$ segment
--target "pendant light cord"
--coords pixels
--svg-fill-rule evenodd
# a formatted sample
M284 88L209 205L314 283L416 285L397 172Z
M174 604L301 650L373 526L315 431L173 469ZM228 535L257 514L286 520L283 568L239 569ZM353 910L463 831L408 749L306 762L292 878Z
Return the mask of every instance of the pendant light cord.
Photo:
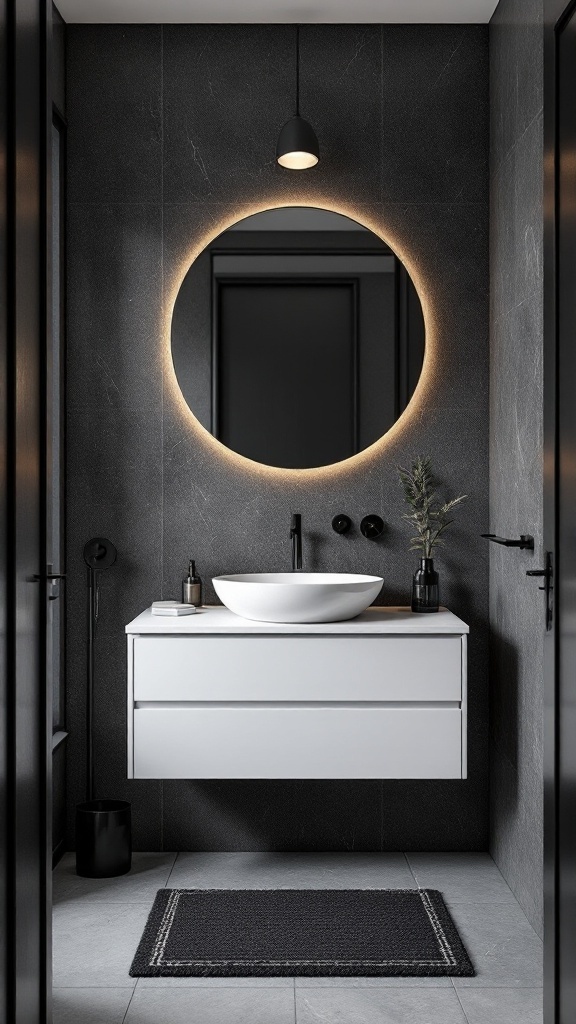
M296 116L300 116L300 37L300 27L298 24L296 27Z

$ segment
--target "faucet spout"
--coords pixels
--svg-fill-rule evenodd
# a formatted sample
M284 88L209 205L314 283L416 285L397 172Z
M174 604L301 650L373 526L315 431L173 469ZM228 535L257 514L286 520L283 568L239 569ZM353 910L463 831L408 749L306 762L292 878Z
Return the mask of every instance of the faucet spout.
M291 552L292 562L292 571L302 570L302 547L301 514L292 514L290 532L290 536L292 544Z

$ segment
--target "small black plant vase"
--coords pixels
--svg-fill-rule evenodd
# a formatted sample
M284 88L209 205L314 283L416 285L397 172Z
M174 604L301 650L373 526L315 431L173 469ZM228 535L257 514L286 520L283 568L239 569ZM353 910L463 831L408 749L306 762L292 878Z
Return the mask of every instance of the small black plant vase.
M420 558L420 566L413 576L411 610L416 613L424 613L439 612L439 574L434 568L433 558L424 558Z

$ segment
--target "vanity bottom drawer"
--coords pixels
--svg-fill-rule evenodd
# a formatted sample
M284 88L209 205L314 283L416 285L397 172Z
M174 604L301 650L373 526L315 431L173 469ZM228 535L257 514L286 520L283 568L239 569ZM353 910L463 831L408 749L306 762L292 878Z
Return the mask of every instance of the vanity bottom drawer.
M185 706L137 707L134 712L133 753L133 777L156 779L276 779L461 778L462 774L462 716L458 707L313 706Z

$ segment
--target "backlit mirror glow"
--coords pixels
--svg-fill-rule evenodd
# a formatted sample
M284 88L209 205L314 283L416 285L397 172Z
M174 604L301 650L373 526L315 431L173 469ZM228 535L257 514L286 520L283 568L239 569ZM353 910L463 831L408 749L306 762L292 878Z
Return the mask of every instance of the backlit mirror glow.
M390 429L409 403L419 379L424 358L424 321L418 294L402 262L380 237L347 216L317 208L284 207L255 214L237 222L213 240L191 264L175 300L171 331L172 355L176 376L186 402L200 423L227 447L261 464L286 468L314 468L340 462L369 447Z

